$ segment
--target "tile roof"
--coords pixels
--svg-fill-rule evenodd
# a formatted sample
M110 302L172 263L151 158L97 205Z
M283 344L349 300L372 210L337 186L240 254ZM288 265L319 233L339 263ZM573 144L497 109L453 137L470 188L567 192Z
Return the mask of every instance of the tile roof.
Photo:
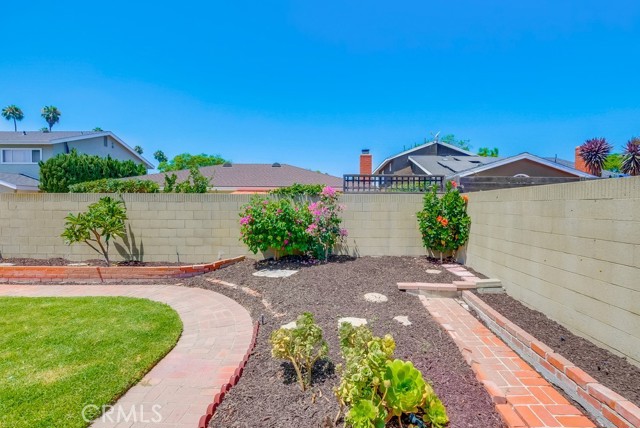
M14 132L0 131L0 144L47 144L54 140L103 133L96 131L54 131L50 132L32 131L24 131Z
M200 168L201 173L206 177L211 178L212 187L241 189L248 188L274 188L290 186L295 183L304 184L322 184L341 189L343 185L342 178L286 164L275 167L270 164L233 164L229 166L218 165ZM165 173L157 173L135 178L152 180L163 186ZM189 170L171 171L167 174L175 173L178 178L178 182L183 181L189 176Z
M37 189L39 185L39 181L36 179L23 174L6 173L0 172L0 181L12 185L14 188L15 186L22 187L34 187Z

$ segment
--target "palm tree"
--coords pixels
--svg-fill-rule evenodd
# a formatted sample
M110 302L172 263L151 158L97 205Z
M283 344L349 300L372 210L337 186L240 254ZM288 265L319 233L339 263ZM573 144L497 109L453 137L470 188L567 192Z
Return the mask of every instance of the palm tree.
M144 154L143 153L143 148L141 146L137 145L134 147L134 151L140 155Z
M14 131L17 132L17 121L21 121L24 117L24 115L21 109L15 105L9 105L2 110L2 116L7 120L13 120L14 126Z
M636 176L640 175L640 138L635 137L628 141L623 154L623 161L621 169L623 173L631 175Z
M585 163L585 165L591 174L597 176L601 176L602 169L605 161L611 150L612 146L607 142L605 138L594 138L585 141L579 148L579 153Z
M45 120L48 124L50 132L53 125L59 122L59 119L62 113L54 106L44 106L41 112L41 115Z

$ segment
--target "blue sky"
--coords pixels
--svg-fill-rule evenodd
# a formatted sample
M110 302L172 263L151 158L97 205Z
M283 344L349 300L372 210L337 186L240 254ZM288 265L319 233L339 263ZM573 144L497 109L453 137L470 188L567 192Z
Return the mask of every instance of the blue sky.
M279 161L335 174L357 172L360 148L371 148L375 163L439 131L470 140L473 148L497 146L503 156L527 151L544 156L573 157L573 148L589 137L606 136L618 149L629 138L640 133L640 2L626 1L493 0L481 1L268 1L183 1L178 3L121 1L97 2L77 1L4 2L0 15L3 42L0 53L0 105L18 104L27 115L19 128L33 131L45 125L38 112L43 105L55 104L63 113L58 130L85 130L98 126L112 131L132 145L141 144L148 158L158 148L171 156L184 151L215 153L239 163ZM13 130L11 122L1 121L0 130Z

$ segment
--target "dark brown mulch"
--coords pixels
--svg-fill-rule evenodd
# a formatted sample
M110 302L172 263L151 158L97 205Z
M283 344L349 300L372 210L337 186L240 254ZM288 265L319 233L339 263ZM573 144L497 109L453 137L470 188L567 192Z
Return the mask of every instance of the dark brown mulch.
M581 368L605 386L618 393L630 401L640 406L640 368L630 363L625 359L597 346L588 340L573 334L569 330L548 318L542 313L529 308L506 294L489 295L485 294L478 296L500 313L532 335Z
M228 428L253 426L263 428L331 427L339 407L331 389L340 382L332 366L341 362L338 340L338 318L348 316L366 318L376 335L392 334L397 342L396 357L411 360L433 384L435 390L444 402L454 428L481 428L504 427L484 387L478 382L453 341L428 314L417 297L398 291L395 283L405 281L450 282L456 278L447 272L437 275L429 275L424 270L435 267L424 258L398 257L366 257L355 259L341 257L323 265L286 259L276 263L245 261L202 276L182 280L183 285L207 288L229 296L250 310L255 320L264 315L265 325L261 328L256 348L239 383L229 393L213 418L211 426ZM292 379L290 367L271 357L269 339L272 331L293 320L304 311L312 312L323 329L330 348L330 364L326 364L321 372L316 372L314 385L310 391L303 394ZM289 278L277 279L251 276L255 271L266 266L273 268L296 268L300 271ZM390 300L385 303L369 303L362 298L367 291L385 294ZM413 324L405 328L391 318L406 314ZM248 288L244 290L213 283L213 278ZM266 299L271 305L272 313L265 308L261 299ZM251 296L251 292L260 292L260 297ZM286 315L274 318L273 312ZM337 426L344 427L341 420Z
M72 261L62 258L51 258L47 259L29 258L0 258L0 263L11 263L17 266L67 266L71 264L85 263L90 266L106 266L106 261L99 259L92 259L79 262L77 261ZM112 263L112 265L121 266L137 267L164 266L174 266L183 265L186 263L166 262L152 262L130 261L124 261L120 262Z

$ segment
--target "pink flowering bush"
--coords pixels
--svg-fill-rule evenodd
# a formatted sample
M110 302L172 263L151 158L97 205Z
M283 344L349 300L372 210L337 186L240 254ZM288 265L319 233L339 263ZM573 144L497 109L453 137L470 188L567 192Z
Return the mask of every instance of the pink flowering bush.
M325 187L320 194L318 202L311 202L307 199L294 199L290 198L272 199L261 197L254 198L248 205L244 206L240 214L240 223L241 239L254 254L260 251L273 250L276 257L297 253L304 253L312 255L317 258L326 260L336 245L340 243L347 234L346 230L340 227L341 221L339 214L343 208L337 203L338 197L337 192L332 187Z

